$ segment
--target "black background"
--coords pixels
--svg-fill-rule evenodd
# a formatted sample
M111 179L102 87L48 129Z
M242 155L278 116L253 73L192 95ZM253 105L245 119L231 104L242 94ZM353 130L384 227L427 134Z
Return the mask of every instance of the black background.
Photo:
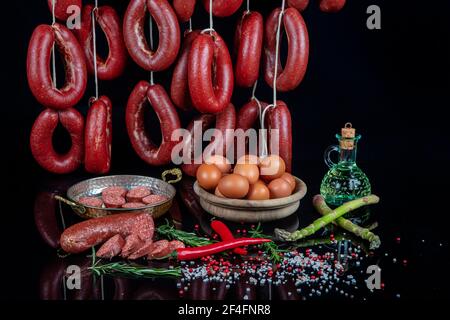
M447 225L443 222L447 216L448 166L450 158L447 109L450 105L450 20L447 15L450 8L449 1L411 1L349 0L343 11L338 14L325 14L319 10L316 1L312 1L303 15L308 27L310 39L310 61L305 79L298 89L292 92L279 94L279 98L286 102L292 112L294 143L294 173L308 183L310 197L318 192L320 181L326 170L322 157L323 150L334 141L334 134L349 120L363 136L359 146L358 163L370 178L374 192L382 198L382 209L378 211L383 221L383 230L390 235L399 234L413 241L424 238L439 242L446 239ZM45 0L8 2L9 8L3 11L2 52L3 57L1 118L2 136L3 184L8 190L2 201L7 204L2 213L2 252L7 258L2 263L4 270L2 297L11 299L36 298L35 285L39 267L50 252L42 243L35 229L32 214L34 192L50 180L61 179L43 171L32 158L29 147L29 134L34 120L42 109L28 90L26 75L26 56L28 41L34 28L41 23L51 23L51 16ZM132 149L125 130L124 112L128 95L139 80L148 79L148 74L136 66L130 59L126 73L120 79L110 82L100 82L100 92L110 97L114 105L113 173L159 175L163 169L149 167L139 159ZM433 282L426 280L446 257L433 256L433 260L418 263L411 275L418 285L411 285L412 297L436 298L448 293L444 281ZM215 28L231 46L235 23L239 15L235 14L232 18L215 19ZM382 30L368 30L366 26L366 8L373 3L381 7ZM252 7L266 15L281 1L258 0L252 2ZM194 28L206 28L208 19L203 7L198 6L193 20ZM237 89L232 100L238 108L248 100L251 94L250 90ZM109 4L116 8L122 17L128 2L121 0L99 0L100 4ZM90 77L88 92L77 108L85 114L89 96L93 94L93 79ZM261 81L257 94L261 100L271 100L270 88ZM156 75L156 81L168 88L171 75L170 71ZM57 133L61 138L56 142L63 150L67 139L62 131ZM79 179L85 176L82 169L68 178ZM413 252L417 249L412 243L408 251ZM190 118L185 115L184 124Z

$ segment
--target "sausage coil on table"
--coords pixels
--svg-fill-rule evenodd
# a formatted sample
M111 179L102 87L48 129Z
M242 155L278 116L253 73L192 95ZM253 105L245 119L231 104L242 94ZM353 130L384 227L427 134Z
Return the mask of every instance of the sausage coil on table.
M78 168L82 162L84 153L84 117L76 110L72 108L66 110L58 111L50 109L45 109L37 118L31 130L30 143L32 154L36 161L45 169L53 173L64 174L72 172ZM67 153L62 155L57 153L54 149L53 144L53 133L59 122L69 133L71 138L72 144L70 149Z
M170 67L177 57L180 46L180 30L177 18L173 9L167 0L131 0L125 14L123 25L123 29L125 44L132 59L142 68L148 71L162 71ZM158 27L159 33L159 45L156 51L151 50L148 45L145 34L145 19L147 11L149 12Z
M187 31L184 36L184 42L178 59L173 72L170 91L171 97L174 104L179 108L185 111L192 109L192 100L190 96L189 90L188 75L188 63L189 55L192 45L192 43L195 39L201 32L197 30L192 31Z
M213 0L212 4L213 14L214 16L219 17L226 17L230 16L236 12L239 9L243 2L243 0ZM202 0L205 8L208 13L210 12L210 0Z
M189 90L194 107L201 113L219 113L225 109L230 103L233 91L234 81L233 68L230 55L225 41L215 32L210 33L199 34L193 42L189 55L188 68L188 72Z
M87 82L87 73L84 55L81 47L76 38L69 29L56 22L53 26L47 25L41 25L36 28L33 33L29 45L27 59L27 74L29 86L34 96L43 106L56 109L66 109L74 106L80 101L84 94ZM65 72L66 84L61 88L56 88L53 83L49 64L54 43L65 61Z
M259 74L261 56L262 52L264 29L263 22L263 18L261 14L257 12L244 12L237 26L235 36L236 62L235 70L236 82L237 85L243 87L251 87L257 81Z
M73 14L70 9L69 11L71 13L67 13L68 9L72 6L76 6L81 9L82 5L82 1L80 0L54 0L55 2L55 15L57 19L64 21L72 14ZM51 13L53 9L53 0L47 0L49 9L50 9Z
M120 76L124 71L126 64L127 55L123 37L121 22L119 17L115 9L109 6L101 6L94 12L96 21L105 35L109 49L108 56L104 60L98 53L96 58L97 64L97 75L100 80L112 80ZM82 13L81 29L74 31L84 51L88 70L90 73L94 73L94 59L92 25L92 13L94 6L89 4L84 6Z
M281 8L275 8L267 19L265 27L265 43L264 74L265 80L269 86L273 87L275 64L278 63L277 86L277 90L283 92L289 91L294 89L300 84L304 77L307 69L309 54L309 38L306 25L300 13L295 8L287 8L282 18L282 26L286 33L288 41L288 50L286 64L282 67L280 55L276 62L276 39L279 16L281 12Z
M208 149L212 151L216 150L221 152L225 157L227 145L229 147L235 135L227 135L226 133L227 129L236 129L236 113L235 108L231 102L224 111L215 116L210 114L201 115L193 120L190 124L187 129L193 135L195 121L202 121L202 131L204 131L210 127L211 127L214 121L216 122L215 128L220 131L222 135L222 139L215 139L203 150L207 153ZM194 142L190 140L191 162L192 163L184 164L181 167L184 173L195 178L198 167L202 164L194 164ZM203 157L205 157L205 153L203 153Z
M151 85L145 81L141 81L135 87L128 100L126 111L126 122L128 134L134 149L141 159L153 166L159 166L171 163L171 151L179 141L172 141L171 137L174 130L180 129L181 125L177 112L164 88L159 84ZM144 122L144 107L148 101L153 109L154 109L161 123L162 139L160 146L156 146L146 132Z
M292 172L292 124L291 115L289 110L285 103L281 101L277 101L277 105L275 108L271 108L268 112L268 123L269 131L275 129L279 130L279 156L285 161L286 167L286 172ZM270 148L270 141L269 146Z
M175 12L180 22L187 22L192 16L194 12L196 3L196 0L173 0L172 4Z
M112 114L111 101L105 96L103 96L97 100L93 101L88 113L86 120L85 137L85 168L87 172L98 174L104 174L110 171L111 162L112 122L111 123Z

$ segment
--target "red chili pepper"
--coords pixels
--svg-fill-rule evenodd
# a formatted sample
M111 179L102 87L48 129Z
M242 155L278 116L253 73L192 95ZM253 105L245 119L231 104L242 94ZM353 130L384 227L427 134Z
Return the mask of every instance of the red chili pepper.
M229 250L240 247L250 245L256 245L269 242L273 240L261 238L240 238L238 239L230 240L199 247L185 248L181 248L176 250L176 256L178 260L194 260L205 256L214 254Z
M228 227L222 222L217 220L212 220L211 225L212 229L220 236L223 241L231 240L235 239L232 233ZM233 252L239 255L247 255L248 251L242 248L234 248Z

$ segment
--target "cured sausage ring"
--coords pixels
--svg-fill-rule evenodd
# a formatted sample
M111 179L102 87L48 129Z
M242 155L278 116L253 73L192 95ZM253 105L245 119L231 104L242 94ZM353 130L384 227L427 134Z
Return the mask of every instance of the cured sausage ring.
M85 167L86 171L96 174L104 174L109 172L111 163L111 151L112 121L111 123L112 111L111 104L108 98L104 96L94 101L89 109L86 120L85 139Z
M288 39L288 51L286 65L282 68L280 56L276 62L276 37L278 26L278 21L281 9L277 7L270 15L267 20L265 28L265 40L266 44L265 55L265 80L269 86L273 87L275 63L278 63L277 86L277 90L284 92L295 89L303 79L307 69L309 54L309 39L306 25L300 13L295 8L289 8L285 10L283 17L283 23Z
M213 0L212 6L213 8L213 15L217 17L226 17L230 16L236 12L242 4L243 0ZM202 0L204 6L208 13L210 12L210 0Z
M173 131L181 127L179 118L175 108L165 90L161 85L151 85L147 82L141 81L135 87L129 98L126 110L126 123L129 137L133 147L137 154L146 162L151 165L157 166L169 164L171 161L171 153L173 148L179 142L171 140ZM147 101L155 111L161 123L162 137L162 142L160 146L156 146L148 136L145 130L144 119L144 107Z
M276 129L279 130L279 156L285 161L286 167L286 171L291 173L292 167L292 124L291 115L289 110L285 103L281 101L277 101L276 107L272 108L268 111L268 116L269 138L271 135L270 130ZM269 140L269 149L271 145ZM270 150L270 154L273 152Z
M305 10L307 7L309 3L309 0L287 0L287 2L288 6L296 9L301 12Z
M71 6L77 6L81 9L82 5L82 1L80 0L47 0L50 11L54 10L53 9L53 1L55 1L55 15L57 19L66 21L69 16L70 16L67 12L68 8Z
M180 46L180 31L178 21L174 11L167 0L131 0L124 17L124 23L123 28L125 44L132 59L141 67L148 71L161 71L167 69L176 59ZM145 37L144 27L145 18L147 9L155 21L159 30L159 45L156 51L153 52L149 47Z
M237 48L235 73L237 85L243 87L252 87L257 80L259 75L260 63L262 49L264 28L263 25L263 18L261 14L257 12L244 12L242 17L240 20L236 29L235 40L235 48Z
M86 88L87 76L86 66L83 52L75 36L63 25L56 23L52 26L48 25L40 25L34 31L28 48L27 65L27 73L29 85L33 94L40 103L46 107L57 109L64 109L72 107L78 103L83 96ZM49 65L52 49L55 42L58 49L61 53L65 62L66 82L63 88L57 89L53 84Z
M224 111L216 115L206 114L201 115L191 122L187 129L192 135L194 131L194 121L202 121L202 130L204 131L212 126L215 119L215 128L221 132L222 136L222 140L213 140L207 147L207 149L214 150L221 150L223 156L226 156L227 148L229 148L234 139L234 135L227 135L227 129L234 130L236 127L236 114L235 107L230 103ZM183 172L190 176L196 177L197 168L201 165L195 163L194 160L195 154L193 146L194 142L191 140L191 163L183 164L182 167Z
M321 11L325 12L330 13L338 12L339 11L345 6L346 0L320 0L319 6Z
M60 112L50 109L46 109L39 115L34 124L31 131L30 145L32 153L36 161L45 169L51 172L59 174L64 174L72 172L77 169L83 160L84 146L84 120L82 116L77 110L71 108ZM64 155L59 154L54 150L52 141L53 133L59 121L69 133L72 143L70 150Z
M192 108L192 102L189 91L188 76L188 66L189 54L194 40L201 32L197 30L186 32L182 49L179 57L173 72L170 93L173 103L179 108L186 111Z
M189 89L193 104L196 109L203 113L221 113L230 103L233 91L234 83L233 69L230 55L225 42L215 31L210 34L201 34L197 36L192 45L189 56L188 71Z
M109 6L100 6L94 13L97 22L105 34L109 48L108 56L105 60L97 54L96 60L97 62L97 72L99 80L111 80L120 76L124 71L126 64L126 51L123 39L122 29L119 16L113 8ZM92 12L95 6L89 5L85 5L83 9L81 27L76 33L85 54L88 71L94 74L94 61L92 25Z
M176 14L178 18L181 22L187 22L192 16L194 12L196 3L196 0L173 0L173 6Z

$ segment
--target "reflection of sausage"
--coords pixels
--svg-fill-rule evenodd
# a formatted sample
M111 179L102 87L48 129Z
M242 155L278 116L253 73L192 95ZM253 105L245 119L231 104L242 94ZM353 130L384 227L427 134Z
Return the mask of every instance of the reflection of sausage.
M141 159L151 165L165 165L171 162L171 151L178 142L171 139L173 131L180 128L180 121L175 108L163 87L159 85L151 85L144 81L140 81L135 87L129 98L126 110L126 123L130 140L134 149ZM145 131L144 120L144 104L148 101L155 111L161 123L162 137L161 145L158 147L152 142Z
M307 7L309 3L309 0L287 0L287 3L289 7L292 7L296 9L301 12L305 10Z
M269 130L279 129L279 154L281 158L285 161L286 167L286 171L291 172L292 168L292 122L290 112L288 108L285 103L281 101L277 101L277 106L269 111L268 120L269 126ZM269 135L270 137L270 130ZM270 142L269 145L270 148Z
M31 151L36 161L45 169L51 172L61 174L69 173L77 169L82 162L84 151L84 120L82 116L77 110L71 108L59 112L48 109L44 110L38 117L35 122L31 131L30 141ZM69 133L72 143L70 150L64 155L58 154L54 149L52 140L54 131L59 121L62 125Z
M265 80L271 87L273 86L275 63L278 63L277 86L277 90L282 91L289 91L295 89L303 79L307 68L309 53L309 41L307 27L301 15L296 9L292 8L286 9L282 19L288 40L288 52L286 64L283 69L280 57L275 62L276 54L276 38L279 16L282 9L276 8L270 15L267 20L265 28L265 41L266 45L265 52Z
M34 31L28 48L27 65L27 70L28 82L31 90L36 99L44 106L57 109L66 109L72 107L78 103L83 96L86 88L87 76L86 66L83 51L76 38L65 26L56 23L52 26L46 25L39 25ZM49 64L54 43L62 55L65 62L66 83L63 88L59 89L54 87L51 75Z
M54 193L48 192L40 192L36 197L34 204L34 217L36 226L39 233L44 242L56 249L59 245L59 240L62 230L58 225L57 208L57 200L54 199Z
M190 289L188 292L188 298L191 300L206 300L211 299L211 286L210 282L204 282L201 278L199 279L194 279L191 283Z
M187 22L192 16L194 12L196 3L196 0L173 0L173 4L174 10L178 18L181 22Z
M103 31L106 37L109 50L108 56L106 60L97 54L97 70L98 78L102 80L111 80L116 78L122 74L125 68L126 62L126 51L119 17L115 9L109 6L100 6L95 13L95 17L98 24ZM92 17L93 5L88 4L83 7L81 29L75 31L81 45L84 50L88 70L94 74L94 57L92 35Z
M123 28L124 37L126 46L130 55L138 65L148 71L161 71L167 69L176 59L180 46L180 30L177 18L170 4L165 0L131 0L125 14ZM145 17L148 9L159 30L159 46L156 51L152 51L149 47L145 35Z
M243 1L244 0L213 0L213 15L219 17L226 17L231 15L237 11L241 5ZM209 14L210 11L210 0L202 0L205 8Z
M240 279L240 280L236 282L236 296L238 300L256 300L256 288L254 285L248 284L245 283L247 278L249 277L245 277Z
M337 12L339 11L345 6L346 0L320 0L320 4L319 6L321 11L331 13Z
M61 236L60 242L62 249L69 253L79 253L87 250L94 246L104 242L117 234L126 237L131 234L136 234L144 241L152 239L154 231L154 225L152 217L146 214L141 214L127 213L125 214L119 214L98 218L88 220L74 225L66 229Z
M261 14L257 12L244 12L237 26L235 36L235 47L237 50L235 71L236 81L236 85L243 87L252 87L257 80L259 75L264 30L263 23L263 18Z
M98 174L103 174L109 172L111 163L111 147L110 130L109 126L112 124L107 121L111 117L107 105L100 99L97 100L90 106L86 120L85 139L85 167L87 172Z
M55 15L57 19L62 20L66 20L70 16L67 12L68 8L69 7L74 5L81 9L82 5L82 1L80 0L47 0L50 11L52 11L53 7L53 1L55 1Z
M225 42L215 31L212 35L206 34L201 34L193 41L189 56L188 69L189 88L192 101L195 108L202 113L218 113L224 110L230 104L234 84L233 69L230 55Z
M186 33L182 49L179 57L175 67L173 73L170 92L173 103L179 108L183 110L189 110L192 106L192 101L189 93L188 74L188 59L193 40L199 35L200 31L196 30Z

